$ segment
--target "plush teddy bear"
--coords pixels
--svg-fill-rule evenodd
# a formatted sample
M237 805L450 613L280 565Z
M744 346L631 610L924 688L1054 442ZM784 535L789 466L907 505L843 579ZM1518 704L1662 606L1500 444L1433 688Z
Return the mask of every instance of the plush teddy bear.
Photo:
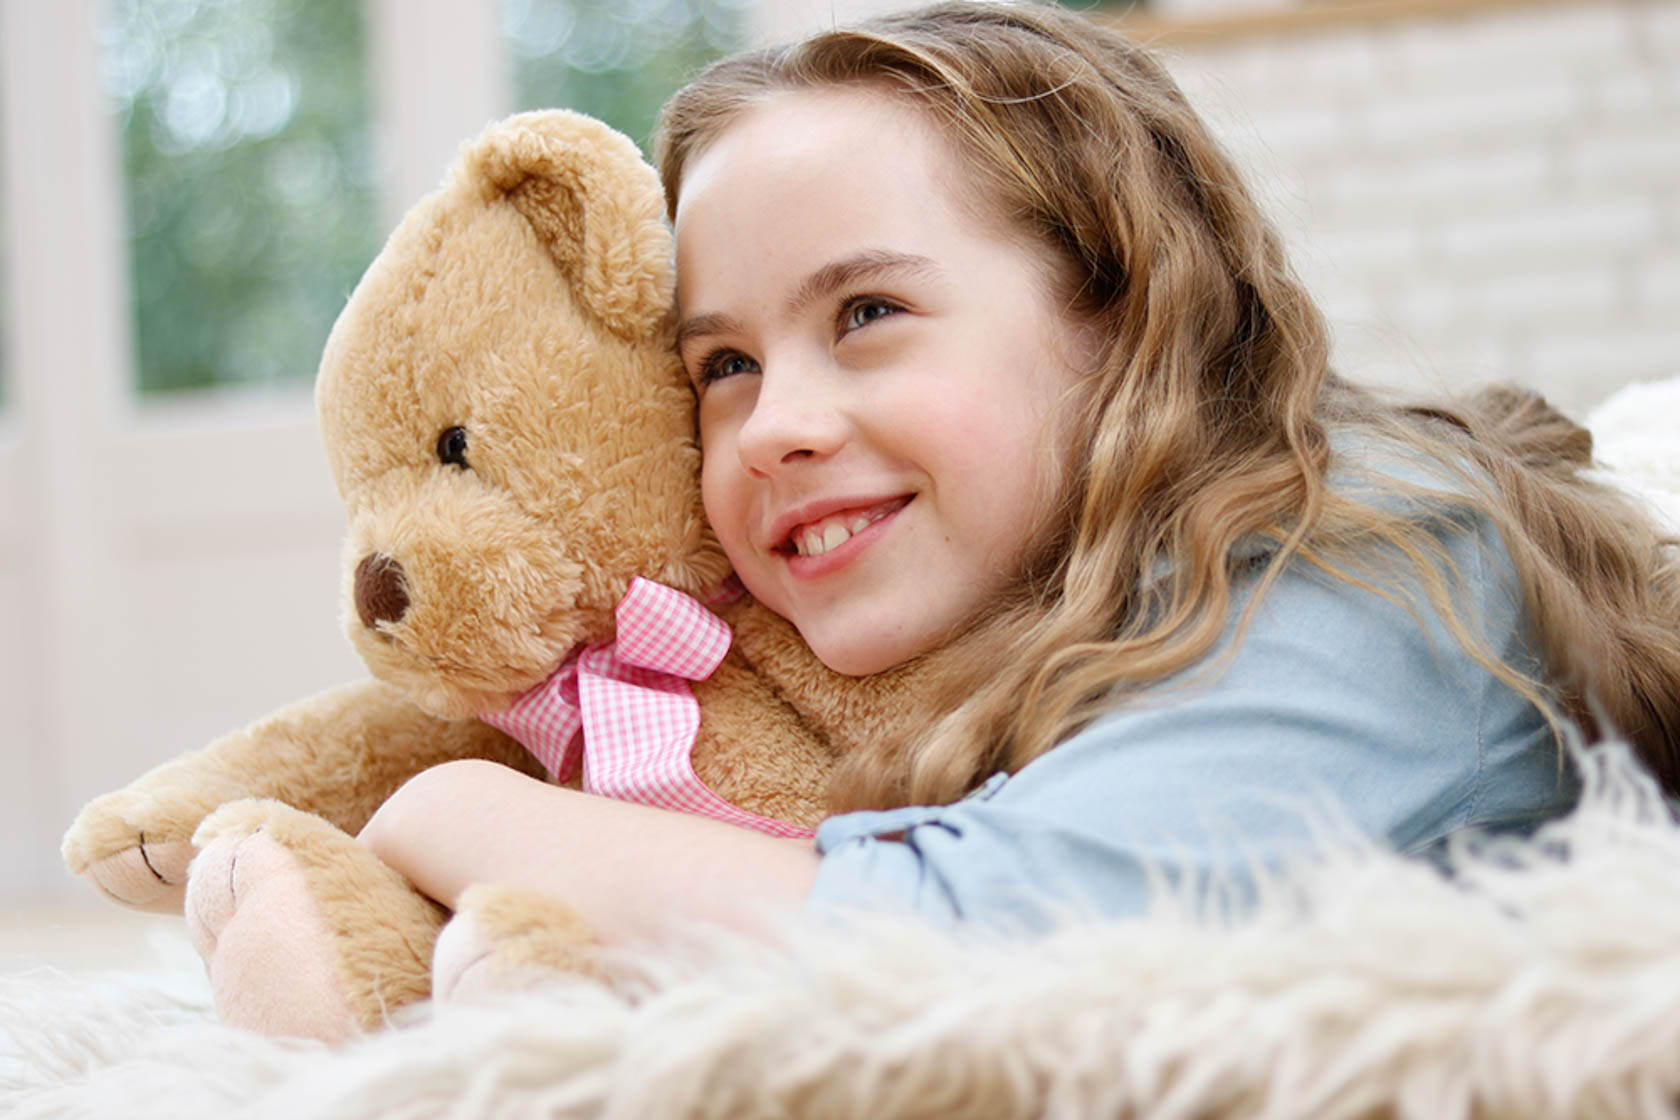
M728 565L700 509L693 400L672 345L672 250L657 179L628 140L590 118L563 111L519 115L491 127L465 150L444 186L408 213L353 293L328 340L315 390L324 442L348 516L344 626L375 678L302 700L89 803L64 838L65 862L115 900L145 909L185 909L223 1020L271 1033L346 1038L432 991L434 942L449 916L353 839L378 806L411 775L447 760L482 757L612 795L698 811L781 835L797 835L822 816L826 780L839 753L927 718L921 666L859 681L826 671L784 621L728 588ZM560 903L517 891L474 889L461 903L452 958L436 960L440 984L487 960L589 968L588 934Z

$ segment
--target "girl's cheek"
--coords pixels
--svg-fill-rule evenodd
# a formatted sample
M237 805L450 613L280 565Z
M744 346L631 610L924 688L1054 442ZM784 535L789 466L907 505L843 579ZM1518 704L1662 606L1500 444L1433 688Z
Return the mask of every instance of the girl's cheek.
M732 555L735 547L736 527L738 513L726 480L721 477L723 472L718 465L704 463L702 471L702 506L708 522L724 547Z

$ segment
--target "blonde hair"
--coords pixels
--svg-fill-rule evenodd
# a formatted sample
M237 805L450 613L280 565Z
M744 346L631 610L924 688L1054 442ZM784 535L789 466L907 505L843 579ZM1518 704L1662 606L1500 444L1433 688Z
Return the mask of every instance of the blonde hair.
M1232 608L1232 557L1239 540L1258 535L1276 544L1253 604L1288 562L1308 562L1382 595L1396 557L1471 656L1533 700L1559 728L1551 699L1589 735L1614 731L1630 740L1671 791L1680 781L1680 562L1666 539L1628 503L1578 473L1590 460L1590 436L1527 393L1502 388L1455 406L1407 409L1384 404L1329 372L1327 328L1314 302L1290 270L1280 239L1179 89L1149 52L1079 16L1046 5L946 3L720 61L675 95L660 118L659 161L673 211L687 162L745 110L779 91L854 84L883 90L930 114L970 170L972 194L1063 262L1069 310L1106 331L1107 360L1079 391L1074 462L1064 496L1018 591L991 611L982 637L958 643L946 717L916 737L859 751L844 761L831 798L836 809L951 801L997 770L1015 771L1113 706L1201 662L1220 641ZM1537 634L1545 671L1502 663L1453 606L1457 576L1440 538L1441 523L1341 494L1327 485L1331 428L1359 430L1412 449L1456 474L1451 500L1488 515L1510 551Z

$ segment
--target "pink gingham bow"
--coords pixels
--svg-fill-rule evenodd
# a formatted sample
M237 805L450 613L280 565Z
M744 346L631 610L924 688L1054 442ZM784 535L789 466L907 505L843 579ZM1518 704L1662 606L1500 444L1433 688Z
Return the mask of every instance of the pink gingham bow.
M747 812L718 797L695 775L690 758L701 716L688 682L708 678L726 656L732 639L729 626L691 596L637 576L616 609L617 639L586 646L567 659L546 681L524 694L509 708L482 716L483 721L515 737L559 780L567 780L582 757L584 791L659 808L706 816L780 837L811 837L812 830Z

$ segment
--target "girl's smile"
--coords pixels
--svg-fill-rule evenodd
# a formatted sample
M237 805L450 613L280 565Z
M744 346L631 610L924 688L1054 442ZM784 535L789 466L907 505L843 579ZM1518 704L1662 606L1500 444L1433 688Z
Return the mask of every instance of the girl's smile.
M815 557L831 552L879 521L896 513L909 502L911 496L906 495L879 502L858 501L843 499L826 502L783 516L777 522L793 525L782 543L775 546L777 551L802 557ZM772 539L779 539L783 534L773 530Z
M928 650L958 632L1016 577L1056 495L1058 449L1047 422L1082 370L1094 364L1094 348L1052 295L1053 262L955 191L968 174L945 140L913 110L873 90L849 88L776 94L737 117L687 168L678 204L679 346L700 400L706 511L739 576L754 596L792 621L826 664L850 675L881 671Z
M910 498L901 498L864 510L854 509L846 513L825 518L820 522L802 527L793 537L795 552L787 557L789 573L795 579L816 579L827 575L850 563L887 532L892 518L909 503Z

